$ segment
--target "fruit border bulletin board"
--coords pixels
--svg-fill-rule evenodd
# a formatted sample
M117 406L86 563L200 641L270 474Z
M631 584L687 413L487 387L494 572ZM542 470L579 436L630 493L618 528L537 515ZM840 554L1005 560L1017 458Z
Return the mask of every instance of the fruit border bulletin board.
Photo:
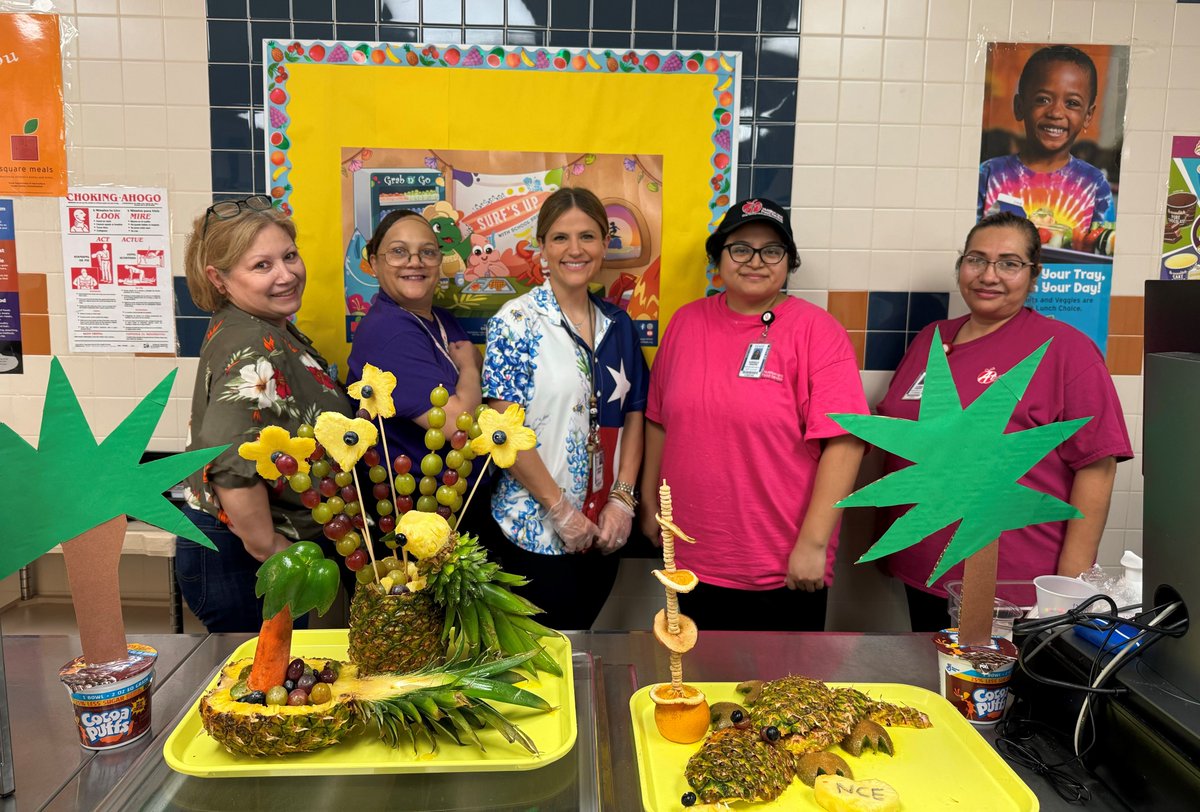
M59 22L57 14L0 13L0 96L4 101L0 108L0 194L27 196L64 196L67 188L62 69Z
M346 308L329 305L347 300L344 277L348 243L343 235L345 160L357 150L418 150L428 152L540 153L566 157L568 174L602 156L627 157L661 172L641 179L641 187L660 198L659 286L657 336L677 308L712 291L712 275L702 245L729 205L737 158L739 54L718 52L576 50L493 46L264 40L268 189L284 211L294 216L309 276L305 300L297 321L329 360L344 370L349 351ZM452 180L452 160L431 167Z
M1096 92L1090 117L1081 109L1079 126L1060 127L1068 132L1052 145L1029 135L1040 132L1048 120L1032 106L1033 92L1020 96L1019 79L1029 58L1047 43L992 43L987 44L977 217L1005 210L1028 217L1038 228L1042 244L1042 271L1026 304L1046 316L1064 321L1091 337L1102 353L1106 352L1119 193L1119 169L1127 93L1129 46L1084 44L1067 47L1086 55L1095 66ZM1065 148L1091 175L1076 173L1077 164L1048 174L1022 175L1015 168L1029 150L1044 157L1047 150ZM1060 77L1064 61L1056 58L1041 70L1041 85ZM1097 169L1111 189L1111 205L1104 205L1103 184L1092 182ZM1056 114L1050 122L1058 127L1065 119Z

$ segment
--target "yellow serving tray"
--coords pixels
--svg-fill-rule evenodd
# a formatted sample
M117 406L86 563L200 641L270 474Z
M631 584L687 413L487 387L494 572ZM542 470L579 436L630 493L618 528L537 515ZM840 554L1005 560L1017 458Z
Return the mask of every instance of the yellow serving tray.
M543 698L554 708L548 712L500 704L496 706L532 739L541 753L532 755L518 744L506 742L499 732L490 728L478 734L486 749L457 744L446 736L439 736L437 753L428 753L428 741L421 742L421 751L415 755L406 741L394 750L379 740L373 727L366 728L339 743L311 753L271 757L254 757L230 753L204 731L199 713L199 698L165 741L163 750L166 763L177 772L200 777L227 777L501 771L538 769L557 760L572 750L577 734L572 658L569 640L562 636L543 639L547 650L563 670L563 678L543 673L537 678L519 684ZM292 638L293 655L347 661L347 629L297 630ZM239 646L230 657L230 661L254 656L256 637ZM218 679L216 675L206 688L211 689Z
M829 683L833 687L854 687L872 697L917 708L927 714L934 726L923 730L900 727L888 728L897 752L895 757L868 752L858 759L836 747L833 751L847 761L856 779L878 778L896 788L905 810L970 810L974 812L1010 811L1035 812L1039 807L1037 797L949 702L928 690L903 684ZM658 733L654 720L654 705L647 685L632 696L630 703L643 807L649 812L677 812L682 809L681 796L690 789L683 774L687 761L701 743L686 745L669 742ZM813 790L798 780L775 801L759 805L737 804L736 809L787 810L822 810L814 799ZM709 703L741 700L734 683L690 683L703 690Z

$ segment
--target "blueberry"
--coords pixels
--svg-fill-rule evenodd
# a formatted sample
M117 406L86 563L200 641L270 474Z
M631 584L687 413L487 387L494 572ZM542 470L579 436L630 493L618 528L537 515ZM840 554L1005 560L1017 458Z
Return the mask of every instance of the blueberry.
M697 801L697 795L693 792L689 791L682 795L681 800L682 805L686 807L692 807Z
M772 725L762 728L761 735L765 741L773 743L779 740L781 735L780 731L777 726Z
M290 692L295 689L296 685L295 680L290 679L286 679L283 684L284 688Z
M336 674L328 665L320 672L318 677L320 682L332 684L336 681Z
M367 385L363 385L360 390L361 396L366 399L373 397L373 387Z
M505 431L498 430L493 433L492 437L493 443L497 445L501 445L505 444L507 437Z
M357 433L352 431L347 431L343 436L343 442L348 446L356 446L359 440L359 437Z
M735 710L730 713L730 721L736 725L742 722L746 715L740 710Z
M266 694L262 691L253 691L245 696L241 701L245 703L251 704L266 705Z

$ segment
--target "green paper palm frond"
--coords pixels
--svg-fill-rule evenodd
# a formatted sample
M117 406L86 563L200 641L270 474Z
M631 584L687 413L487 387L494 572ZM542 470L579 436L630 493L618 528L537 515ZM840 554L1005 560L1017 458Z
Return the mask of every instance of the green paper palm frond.
M0 492L21 502L22 521L10 523L0 544L0 576L12 573L58 545L119 515L129 515L215 550L212 542L165 497L163 493L220 454L227 446L193 450L145 463L140 461L166 405L177 370L172 370L135 408L103 442L97 443L73 389L57 357L52 359L37 449L33 448L8 425L0 424Z

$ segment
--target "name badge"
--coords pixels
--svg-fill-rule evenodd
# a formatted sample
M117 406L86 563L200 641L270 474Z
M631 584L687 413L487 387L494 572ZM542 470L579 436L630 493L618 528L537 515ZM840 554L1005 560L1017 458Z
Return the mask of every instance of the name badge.
M751 343L748 347L743 363L738 374L739 377L756 379L761 378L770 348L770 343Z

